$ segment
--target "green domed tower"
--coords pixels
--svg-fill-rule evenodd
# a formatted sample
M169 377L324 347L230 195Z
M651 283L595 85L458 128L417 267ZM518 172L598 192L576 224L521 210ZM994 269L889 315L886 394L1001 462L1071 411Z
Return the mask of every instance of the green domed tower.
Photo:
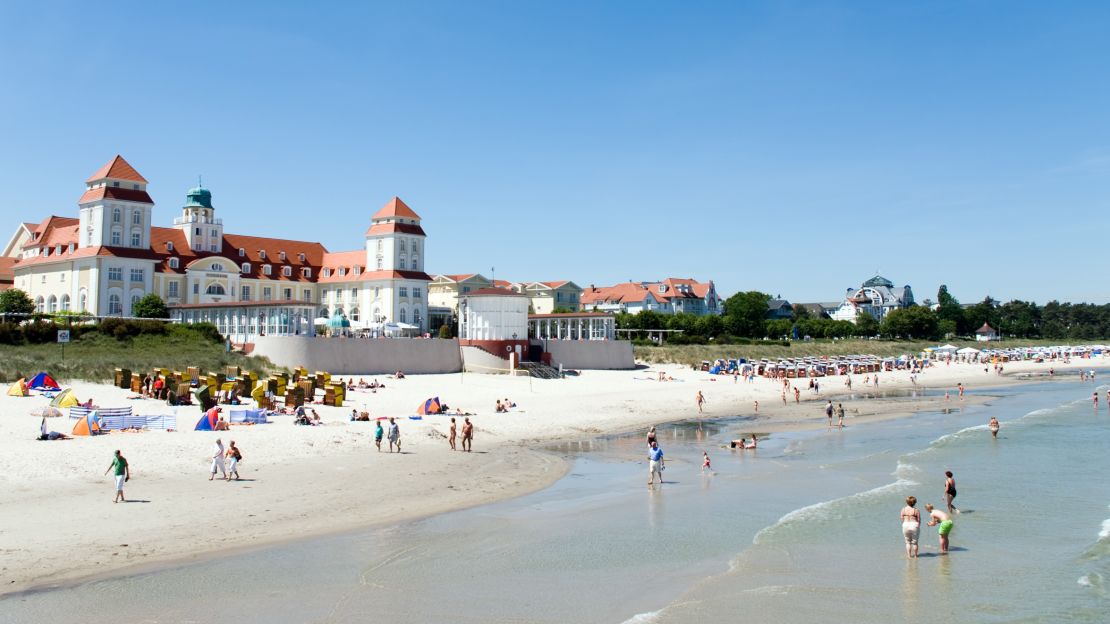
M191 249L198 252L220 252L222 248L223 237L222 226L222 220L215 217L211 191L199 185L188 190L182 216L174 219L174 226L184 232Z

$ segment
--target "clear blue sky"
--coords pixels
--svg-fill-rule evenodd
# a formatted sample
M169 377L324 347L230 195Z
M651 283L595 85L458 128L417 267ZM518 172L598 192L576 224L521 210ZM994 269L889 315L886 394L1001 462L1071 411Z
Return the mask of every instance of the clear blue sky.
M0 182L8 195L0 212L6 228L53 213L74 216L83 180L118 151L150 179L157 225L168 225L201 173L228 232L319 240L333 251L359 248L371 213L397 194L425 218L429 273L490 272L512 280L572 279L581 285L681 276L715 280L722 295L755 288L797 301L833 300L877 271L931 299L942 282L965 303L984 297L1110 302L1105 272L1110 221L1110 4L996 2L862 3L500 2L382 3L367 7L334 3L5 3L0 4Z

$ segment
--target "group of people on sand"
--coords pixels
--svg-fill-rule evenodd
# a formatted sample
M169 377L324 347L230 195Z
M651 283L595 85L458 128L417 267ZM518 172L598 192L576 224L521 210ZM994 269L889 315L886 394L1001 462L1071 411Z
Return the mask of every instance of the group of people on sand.
M469 418L464 416L464 422L462 428L462 450L468 452L472 452L472 442L474 435L474 427ZM458 450L456 443L458 433L456 418L452 417L450 420L448 439L449 447L453 450Z
M516 404L512 402L509 398L505 398L503 401L499 399L496 401L495 408L495 413L507 413L511 408L515 408Z
M958 509L954 507L953 501L957 492L952 471L945 471L946 476L944 496L946 501L947 511L942 511L927 503L924 507L929 516L928 526L938 526L939 550L941 554L947 554L950 546L950 535L954 527L952 515L960 513ZM918 557L920 528L922 520L920 510L916 509L917 500L916 496L908 496L900 513L900 518L905 543L906 557L913 558Z
M213 447L213 452L211 468L210 481L213 480L219 471L224 481L231 481L233 476L236 481L240 480L240 476L238 470L239 463L242 459L242 455L240 450L234 441L229 441L229 446L225 449L221 439L217 438ZM230 466L225 466L225 459L230 461Z
M833 417L835 413L838 420L837 427L842 428L844 427L844 422L845 410L842 403L839 403L834 407L831 400L827 400L825 411L828 421L828 426L833 427Z
M396 448L396 452L400 453L401 449L400 432L399 427L394 417L389 417L388 422L388 435L383 427L381 418L377 420L374 434L376 450L380 453L383 437L387 437L389 446L388 448L390 453L394 453L394 448Z

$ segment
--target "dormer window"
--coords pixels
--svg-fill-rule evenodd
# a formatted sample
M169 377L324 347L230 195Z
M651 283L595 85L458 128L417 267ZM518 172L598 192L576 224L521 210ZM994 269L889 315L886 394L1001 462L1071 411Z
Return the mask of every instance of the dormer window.
M291 277L292 275L292 267L287 266L283 266L285 267L282 267L282 274L287 277Z
M299 253L298 256L299 261L303 263L306 262L306 255L303 253Z
M249 263L242 263L241 268L241 272L244 274L249 274L251 271L251 264Z
M61 255L62 251L62 246L59 244L55 246L55 255Z
M116 181L112 182L113 187L120 187L120 182Z
M137 184L133 184L133 190L140 190L140 185L136 183Z
M218 263L212 263L210 266L211 271L216 272L223 271L222 266Z
M662 294L666 292L666 286L662 284L661 283L658 287L658 291L661 295Z
M262 265L262 270L263 274L268 276L272 274L272 269L271 265L267 264Z
M287 258L286 254L284 251L280 251L282 252L279 252L279 259L281 262L285 262Z
M341 266L338 270L338 274L341 278L342 277L346 275L346 268Z
M325 268L323 269L322 270L322 276L325 277L330 277L332 272L330 268Z
M355 276L360 275L361 271L361 267L359 266L354 266L352 270Z
M259 257L264 260L267 258L266 251L264 250L260 250L259 253Z
M246 253L244 248L240 248L239 247L238 252L239 257L245 257Z
M174 269L179 269L179 261L177 257L172 257L168 259L168 264L169 268Z
M174 249L174 247L173 242L167 242L167 250L169 251L173 251Z
M75 249L75 244L73 243L69 243L68 248L68 253L73 253Z
M311 278L312 274L312 272L310 268L303 268L302 271L302 276L306 278Z

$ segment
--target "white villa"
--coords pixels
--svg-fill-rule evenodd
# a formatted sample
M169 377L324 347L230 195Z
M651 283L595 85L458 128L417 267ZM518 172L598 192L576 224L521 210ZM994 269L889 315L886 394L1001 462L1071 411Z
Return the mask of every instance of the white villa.
M131 316L134 304L147 293L156 293L166 301L174 318L185 322L210 321L235 342L248 342L256 335L312 335L317 319L339 315L349 320L353 328L374 328L390 322L411 325L419 332L427 328L426 288L431 279L424 271L425 234L418 214L396 196L371 216L361 249L331 253L321 243L224 233L223 220L216 217L210 190L198 186L188 191L181 212L170 227L153 226L155 202L147 192L148 181L120 156L115 157L86 180L84 193L78 200L78 218L51 216L37 224L21 223L7 249L13 258L14 286L28 293L40 312L81 311L98 316Z
M862 284L859 288L851 288L847 289L846 297L836 310L829 315L835 320L844 320L855 322L858 316L862 312L869 314L878 321L882 321L886 314L892 310L905 308L914 305L914 299L910 285L895 287L893 283L882 276L876 275Z

